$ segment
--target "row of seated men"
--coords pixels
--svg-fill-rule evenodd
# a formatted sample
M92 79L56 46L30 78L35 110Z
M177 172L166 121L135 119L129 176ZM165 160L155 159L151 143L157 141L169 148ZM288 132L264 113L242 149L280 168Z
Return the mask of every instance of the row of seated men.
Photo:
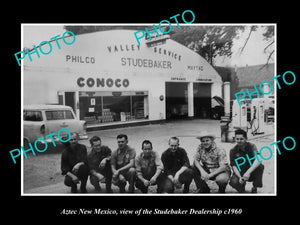
M88 155L86 146L78 143L78 135L72 134L67 146L62 154L61 161L61 167L62 173L65 177L64 184L70 187L73 194L78 192L77 186L80 182L80 189L81 193L87 193L86 184L89 176L91 184L94 186L96 192L103 192L99 184L105 181L106 188L105 193L113 193L112 188L112 184L118 186L120 193L126 193L125 189L128 181L128 193L134 193L136 187L143 193L147 193L150 185L157 185L157 193L174 193L175 189L182 188L182 193L189 193L190 189L190 184L194 180L197 189L195 193L209 193L210 189L207 183L211 180L215 181L219 188L219 193L225 193L226 187L229 184L240 193L244 193L246 182L253 182L251 193L257 193L257 188L262 187L262 179L264 167L261 163L254 161L252 165L244 164L238 170L235 159L242 156L246 158L246 154L253 158L257 152L257 148L254 144L247 141L247 133L243 130L236 130L235 135L236 145L230 150L229 161L224 150L216 145L215 141L215 135L208 132L203 132L198 138L200 143L194 154L194 162L190 164L186 150L179 146L179 140L176 136L169 139L169 148L164 151L160 156L153 148L151 141L145 140L141 144L142 152L136 156L136 151L128 145L128 137L124 134L118 134L117 139L118 148L114 151L102 144L100 137L95 136L90 139L90 143L92 148Z

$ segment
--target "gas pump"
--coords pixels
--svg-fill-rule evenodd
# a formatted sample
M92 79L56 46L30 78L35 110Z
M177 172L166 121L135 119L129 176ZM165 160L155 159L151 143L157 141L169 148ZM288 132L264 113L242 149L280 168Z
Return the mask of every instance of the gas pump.
M234 142L234 131L237 129L242 129L246 131L250 130L253 136L261 134L264 134L267 129L267 124L265 120L265 109L268 108L268 101L263 98L257 98L251 100L247 99L240 101L240 106L237 100L233 100L232 111L232 117L221 117L221 141L226 142Z
M253 99L251 105L251 119L249 122L248 130L249 129L251 129L253 135L263 134L265 129L266 124L265 121L264 117L265 115L265 99L263 98L255 98L257 99Z
M274 106L274 100L266 98L256 98L251 100L246 98L244 99L239 99L240 105L236 98L233 102L230 114L230 95L229 82L224 82L224 94L225 112L225 116L221 117L220 125L221 131L221 142L234 142L234 133L236 129L244 129L247 133L250 128L253 136L267 132L268 127L267 126L268 119L266 110L270 107Z
M247 103L244 99L244 101L241 101L241 107L238 103L237 100L234 100L232 107L232 127L235 129L242 129L246 131L247 131Z

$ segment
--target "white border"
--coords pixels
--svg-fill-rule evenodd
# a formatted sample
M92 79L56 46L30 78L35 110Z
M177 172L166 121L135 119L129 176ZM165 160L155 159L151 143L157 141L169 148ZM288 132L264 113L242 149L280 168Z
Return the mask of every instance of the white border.
M88 193L84 194L78 193L74 194L70 193L24 193L24 172L23 168L24 162L24 156L22 153L21 160L21 196L87 196L99 196L97 197L106 196L113 196L117 197L122 196L180 196L186 197L187 196L195 197L206 196L219 196L223 197L230 196L253 196L251 197L260 196L277 196L277 151L273 151L276 152L274 159L274 193L259 193L255 194L249 193L230 193L220 194L216 193L206 194L191 193L185 194L181 193L175 194L157 194L153 193L149 194L144 194L136 193L132 194L124 193L125 194L115 193L111 194L107 193ZM274 74L276 77L277 71L277 23L216 23L203 23L181 24L180 22L180 26L250 26L254 25L261 26L274 26L274 66ZM24 48L23 43L23 37L24 39L23 30L23 26L39 26L43 25L47 26L68 25L81 25L90 26L88 25L97 26L136 26L147 25L151 26L157 23L132 23L128 24L116 23L38 23L21 23L21 50ZM24 89L23 82L23 74L24 66L21 61L21 125L21 142L23 147L23 93ZM274 141L275 143L277 139L277 87L275 90L275 118L274 122L275 126ZM178 25L175 23L170 23L173 25Z

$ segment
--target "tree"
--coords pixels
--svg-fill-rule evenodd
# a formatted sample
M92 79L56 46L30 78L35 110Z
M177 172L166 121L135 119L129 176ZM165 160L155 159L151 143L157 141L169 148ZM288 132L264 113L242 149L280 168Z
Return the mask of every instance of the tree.
M225 56L230 57L232 54L231 48L232 48L234 38L238 38L239 32L244 31L246 27L242 26L186 26L175 29L173 35L172 33L170 38L188 47L196 52L204 58L212 65L214 65L214 59L218 56Z
M246 28L250 26L225 26L180 26L180 29L176 26L172 26L172 30L170 34L171 39L180 43L196 52L204 58L213 66L215 65L214 59L219 56L231 57L232 53L232 48L234 39L238 39L242 33L249 30L248 36L247 37L243 46L240 50L240 54L242 54L251 36L252 32L257 31L258 26L253 25L248 29ZM76 35L81 34L107 30L118 29L145 30L145 27L152 28L153 30L153 26L129 26L121 25L115 26L111 25L107 26L81 26L76 25L74 26L64 26L65 29L71 31ZM266 64L268 64L271 58L274 53L274 48L272 51L272 47L274 43L274 26L265 26L265 31L263 34L263 38L268 41L268 43L264 50L266 54L269 50L269 56Z
M268 64L271 58L274 53L274 51L275 51L273 46L274 46L275 41L274 36L275 31L274 30L274 26L266 26L265 28L265 32L263 34L264 40L268 41L269 42L265 48L264 49L265 54L268 50L269 52L269 56L267 60L266 65Z
M262 26L264 29L264 33L262 34L263 38L263 40L266 40L267 42L266 46L263 51L264 53L268 53L269 55L267 61L261 68L261 69L268 65L268 64L274 53L274 42L275 44L274 36L275 32L274 28L276 28L272 25L273 26ZM240 50L240 55L242 54L250 38L252 33L257 30L258 26L251 26L247 37L243 46Z
M67 25L68 26L64 26L64 29L71 31L76 35L87 33L91 33L94 32L110 30L117 29L122 29L139 30L144 30L146 26L124 26L126 25L121 26L117 25L119 26L108 25L110 26L89 26L75 25L71 26Z

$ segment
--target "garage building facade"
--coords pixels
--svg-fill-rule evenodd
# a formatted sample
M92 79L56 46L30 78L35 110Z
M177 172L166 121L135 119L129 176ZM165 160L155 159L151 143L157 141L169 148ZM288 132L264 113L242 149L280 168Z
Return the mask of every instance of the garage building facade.
M169 39L163 44L151 47L146 46L145 40L140 40L141 45L137 44L132 30L112 30L78 35L74 44L59 49L53 43L51 55L43 55L39 58L35 55L31 55L32 61L26 57L23 62L23 104L59 104L71 106L78 117L87 121L90 126L98 126L111 123L124 123L144 121L161 121L173 116L200 117L205 117L211 106L212 96L222 97L222 81L220 76L206 60L190 49L174 41ZM57 42L63 42L59 38Z

